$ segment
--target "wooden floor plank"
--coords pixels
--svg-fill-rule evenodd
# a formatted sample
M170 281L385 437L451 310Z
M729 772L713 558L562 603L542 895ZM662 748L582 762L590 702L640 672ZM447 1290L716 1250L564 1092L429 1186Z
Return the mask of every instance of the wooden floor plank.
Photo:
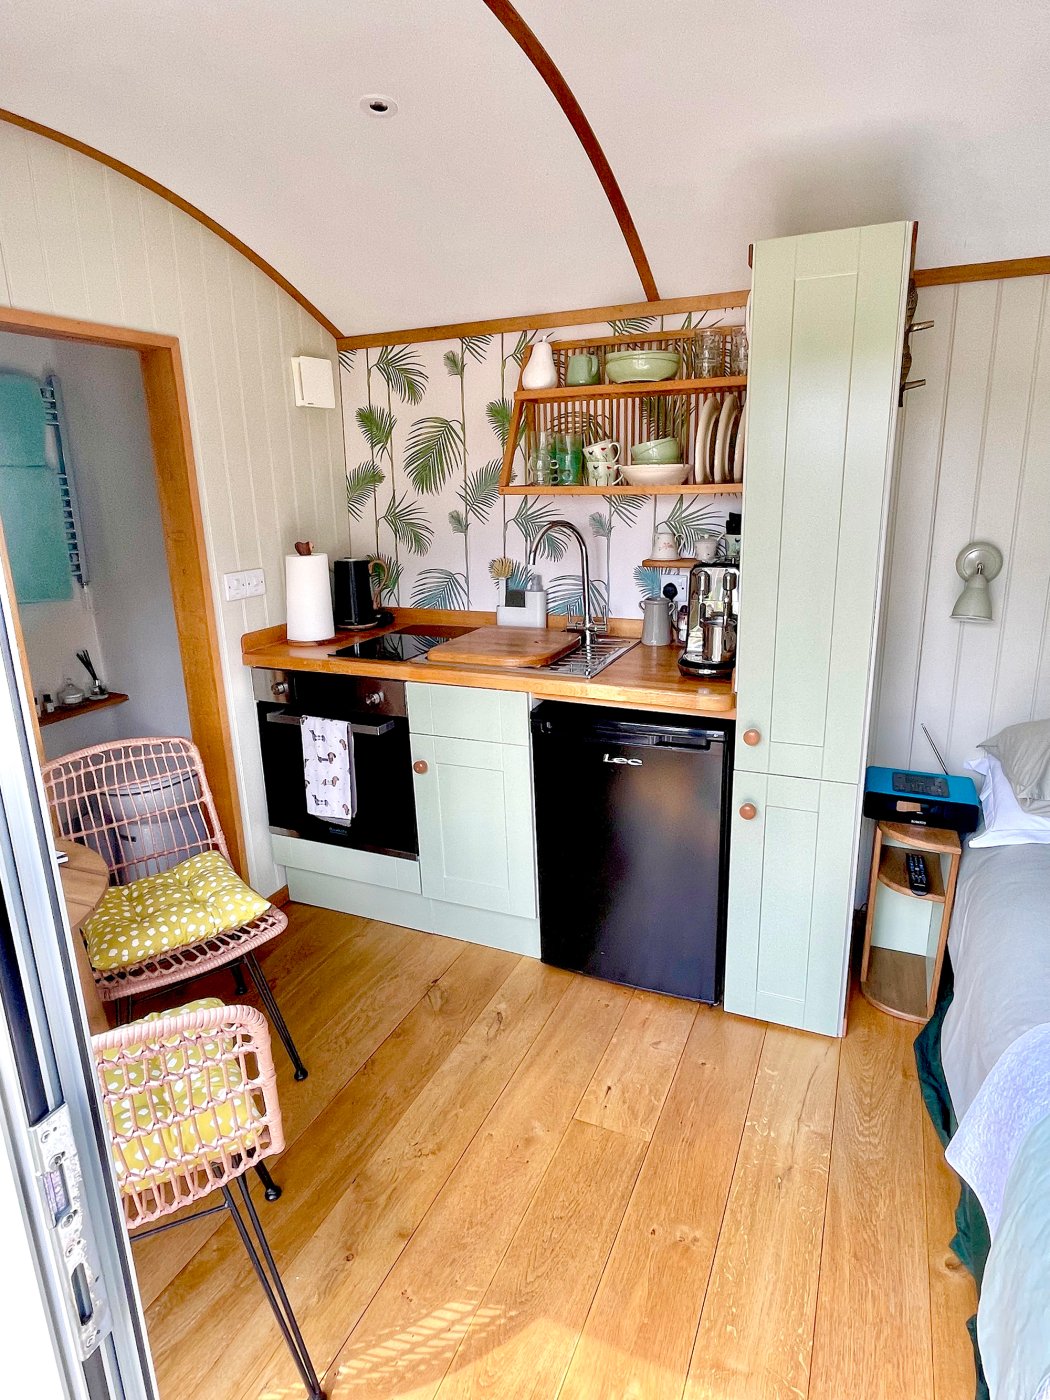
M282 957L275 977L271 960L263 962L311 1077L296 1083L288 1057L274 1034L273 1047L286 1144L293 1143L463 950L462 944L450 939L425 938L391 925L364 925L348 916L332 915L326 925L308 916L300 919L301 906L292 906L295 934L283 949L275 943L273 953ZM185 1227L136 1245L136 1269L145 1306L150 1306L221 1224L214 1217ZM293 976L300 921L305 926L305 949L315 957L305 972ZM353 994L340 998L332 989L351 988ZM208 987L194 984L193 994L208 994ZM327 928L327 947L318 935L321 927ZM227 987L224 999L233 1000ZM245 1000L258 1004L254 995Z
M295 1134L276 1166L284 1197L259 1209L319 1366L340 1360L328 1379L334 1399L420 1400L553 1394L570 1353L560 1400L680 1400L691 1365L689 1400L889 1400L971 1400L973 1371L965 1320L973 1309L973 1284L947 1251L957 1190L920 1103L909 1027L855 1001L847 1038L839 1044L597 983L509 954L299 906L265 963L312 1070L306 1083L293 1084L277 1048L283 1105ZM150 1289L164 1288L147 1315L164 1400L302 1400L303 1391L228 1220L197 1242L191 1225L134 1248ZM828 1057L841 1061L830 1159L826 1130ZM824 1230L815 1308L810 1240ZM623 1182L638 1154L643 1162L628 1197ZM232 1000L227 972L214 989ZM682 1019L693 1021L682 1050Z
M685 1400L775 1400L807 1394L835 1102L839 1042L779 1027L769 1027L766 1033L688 1375Z
M575 1116L582 1122L650 1139L697 1011L696 1004L647 992L636 991Z
M369 931L369 921L298 905L288 906L289 931L261 950L260 959L271 985L279 989L280 1003L308 1065L315 1045L302 1034L299 1012L303 1000L316 1001L326 985L354 985L362 969L387 962L386 950ZM213 1234L221 1222L213 1217L136 1245L136 1264L144 1305L149 1306ZM136 1015L179 1004L190 997L216 996L225 1001L261 1006L253 987L245 998L235 997L232 974L224 969L181 987L169 988L135 1006ZM294 1093L316 1105L322 1101L315 1081L306 1093L291 1079ZM286 1141L292 1142L296 1130L290 1119L285 1124ZM283 1048L275 1039L275 1056L280 1076ZM181 1217L194 1213L193 1206L181 1213ZM280 1082L289 1081L285 1071ZM331 960L333 967L322 972Z
M973 1278L951 1249L950 1243L955 1233L955 1210L958 1204L960 1188L958 1179L944 1158L944 1151L928 1114L923 1113L923 1133L926 1191L927 1239L931 1302L932 1356L935 1400L972 1400L975 1393L975 1371L972 1351L966 1329L967 1321L976 1311L977 1299Z
M700 1007L655 1130L645 1161L561 1392L561 1400L617 1400L679 1400L682 1390L762 1045L765 1026Z
M272 1248L309 1332L318 1333L324 1320L307 1315L308 1283L295 1261L308 1248L320 1257L322 1245L329 1251L328 1271L350 1269L336 1213L356 1174L402 1120L409 1107L487 1009L505 1024L527 1023L522 1035L526 1047L568 979L560 980L554 997L537 994L537 965L496 950L471 947L464 952L340 1092L306 1135L281 1157L278 1178L285 1192L279 1202L260 1206ZM210 1361L235 1325L238 1337L239 1376L247 1390L257 1381L256 1395L281 1343L260 1291L247 1271L233 1227L228 1223L148 1314L151 1337L163 1339L154 1348L163 1395L204 1396L210 1390L228 1400L231 1393L219 1376L210 1375ZM341 1322L325 1359L329 1361L348 1330ZM232 1295L231 1279L241 1284Z
M307 1323L303 1325L311 1349L323 1366L331 1362L431 1205L484 1120L572 983L570 975L523 958L492 1001L393 1124L390 1131L367 1156L349 1164L343 1193L329 1208L288 1266ZM295 1381L290 1359L270 1329L271 1349L260 1376L245 1367L247 1393L278 1393Z
M864 1396L866 1400L928 1400L932 1395L930 1292L925 1217L922 1106L917 1084L913 1047L916 1027L876 1010L858 993L851 1004L849 1034L843 1042L815 1335L810 1400L842 1400L842 1396Z
M589 979L573 979L554 1017L552 1016L354 1330L326 1381L330 1400L397 1395L405 1400L434 1395L554 1154L568 1124L626 1008L630 994L622 988ZM390 1392L390 1359L397 1358L397 1389Z
M646 1150L644 1141L575 1121L571 1122L545 1176L454 1357L450 1371L438 1392L438 1400L483 1400L487 1397L512 1395L523 1400L549 1400L558 1393Z

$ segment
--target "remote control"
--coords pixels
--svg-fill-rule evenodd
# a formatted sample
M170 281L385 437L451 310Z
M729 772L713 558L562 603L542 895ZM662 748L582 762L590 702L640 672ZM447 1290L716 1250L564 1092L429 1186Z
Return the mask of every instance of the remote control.
M924 856L917 854L911 853L906 855L906 866L909 885L912 893L923 897L929 893L929 881L926 861Z

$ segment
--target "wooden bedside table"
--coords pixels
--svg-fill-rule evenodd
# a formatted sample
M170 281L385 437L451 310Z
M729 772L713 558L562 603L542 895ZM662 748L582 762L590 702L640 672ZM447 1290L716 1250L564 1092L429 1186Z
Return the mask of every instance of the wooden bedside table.
M962 851L958 835L952 831L879 821L876 827L861 974L861 991L874 1006L895 1016L918 1022L925 1022L934 1010ZM930 892L922 897L912 893L908 882L905 857L910 851L926 855Z

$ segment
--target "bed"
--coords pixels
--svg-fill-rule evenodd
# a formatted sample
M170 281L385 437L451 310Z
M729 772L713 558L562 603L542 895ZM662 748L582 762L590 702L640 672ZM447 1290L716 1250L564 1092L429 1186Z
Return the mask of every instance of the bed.
M954 1250L974 1275L981 1296L974 1334L978 1358L978 1394L997 1400L1050 1400L1050 843L969 848L964 853L948 945L950 962L937 1011L917 1040L916 1051L925 1100L962 1184Z

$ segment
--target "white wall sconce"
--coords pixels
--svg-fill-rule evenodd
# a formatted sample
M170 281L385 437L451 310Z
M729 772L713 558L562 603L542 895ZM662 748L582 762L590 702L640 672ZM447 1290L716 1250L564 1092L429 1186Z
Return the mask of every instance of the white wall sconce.
M956 560L956 570L965 583L952 611L952 618L962 621L990 621L993 616L988 583L997 577L1003 566L1003 555L997 547L989 542L976 541L968 544L960 552Z
M332 365L327 358L299 356L292 359L293 382L296 406L331 409L335 407L335 394Z

